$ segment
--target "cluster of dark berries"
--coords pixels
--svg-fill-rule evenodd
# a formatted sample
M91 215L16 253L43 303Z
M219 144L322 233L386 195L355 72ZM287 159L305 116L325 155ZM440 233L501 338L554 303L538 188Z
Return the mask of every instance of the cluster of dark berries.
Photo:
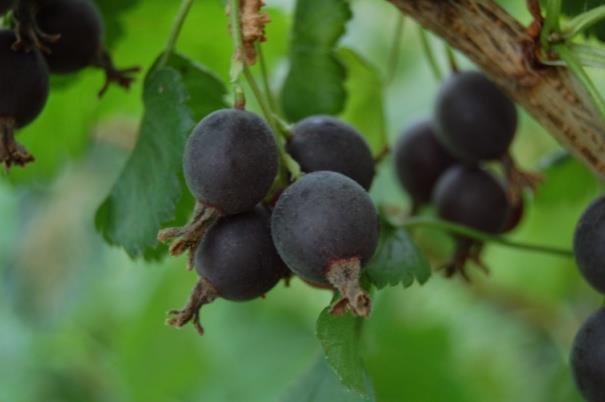
M15 165L24 166L35 158L14 140L15 130L28 125L40 114L46 103L49 91L49 74L69 74L90 66L98 67L106 71L106 82L99 95L104 93L110 82L115 82L124 87L128 87L133 81L133 75L139 68L119 70L114 67L111 58L102 43L103 29L102 19L94 4L87 0L1 0L0 5L0 16L11 11L13 26L9 29L0 29L0 163L8 167Z
M571 366L576 382L581 393L588 402L605 402L605 308L601 308L587 319L576 336L571 355ZM579 269L582 275L591 286L601 293L605 294L605 196L596 200L589 206L580 219L576 229L574 240L574 252Z
M169 324L180 327L190 322L202 333L199 317L200 308L218 298L236 301L250 300L264 295L282 279L295 274L312 285L337 290L341 296L331 307L334 314L349 310L358 316L368 316L370 309L370 298L358 283L362 268L375 251L378 240L378 214L366 190L371 184L374 173L374 163L368 144L354 129L334 118L321 116L307 118L294 126L286 149L300 164L306 174L284 189L273 186L278 170L278 149L270 127L257 115L240 109L223 109L215 112L204 118L194 130L186 146L184 157L184 172L187 184L197 201L193 217L186 226L161 230L157 238L162 241L174 240L170 248L172 256L188 252L190 269L195 267L199 278L187 304L183 309L170 312Z
M405 130L396 146L394 158L396 172L401 183L412 199L412 214L417 213L421 206L433 203L439 216L446 220L488 233L499 234L513 229L521 220L523 212L522 187L534 188L539 180L536 176L518 171L509 151L517 128L517 113L514 103L493 83L480 72L461 72L453 75L443 84L439 92L432 118L418 122ZM464 267L467 260L473 260L480 268L487 269L480 259L482 244L463 236L456 236L457 249L454 258L445 268L446 275L451 276L458 272L468 279ZM500 162L506 178L505 183L484 167L487 162Z

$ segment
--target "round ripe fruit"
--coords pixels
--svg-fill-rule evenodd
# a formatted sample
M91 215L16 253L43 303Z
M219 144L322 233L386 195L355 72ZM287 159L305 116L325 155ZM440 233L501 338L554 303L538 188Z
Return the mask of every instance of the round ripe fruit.
M395 146L394 155L395 169L400 182L412 199L416 207L429 202L435 185L440 176L451 166L456 162L449 152L436 138L432 121L428 120L423 120L413 124L403 132Z
M59 39L53 43L48 44L50 53L45 55L51 73L58 74L66 74L75 72L93 64L102 50L103 23L100 14L91 0L53 0L42 2L36 16L37 23L41 31L49 35L60 35Z
M273 244L270 228L270 214L260 206L251 211L232 216L221 218L208 232L196 250L195 259L195 266L198 274L211 283L220 297L228 300L239 301L249 300L266 294L282 278L287 271Z
M517 127L517 112L514 104L500 89L481 73L477 72L465 72L452 75L442 86L437 97L435 112L435 121L437 134L442 143L458 158L464 161L473 163L483 160L494 160L505 156L512 141Z
M440 217L448 221L456 223L489 233L500 233L506 224L510 211L510 205L508 201L506 191L502 184L490 173L477 167L454 166L446 171L438 182L433 195L433 201Z
M600 292L605 293L605 197L600 197L591 204L583 214L578 223L576 228L574 240L574 249L575 257L581 273L590 285Z
M304 172L325 171L332 171L340 173L353 179L368 191L370 187L374 176L374 160L369 146L363 137L354 128L342 121L329 116L313 116L305 119L296 124L292 131L292 136L288 141L286 149L299 164Z
M572 349L571 356L571 367L578 388L587 402L601 402L605 401L605 319L605 308L601 308L588 318L576 335Z
M523 219L525 212L525 203L523 198L519 198L519 200L515 203L510 205L510 210L507 222L503 228L501 233L508 233L512 231L517 228Z
M184 171L186 180L190 190L197 200L207 206L215 208L224 215L235 214L250 210L266 196L277 173L278 163L278 151L270 129L261 118L250 112L234 109L222 109L205 117L194 130L187 144L184 157Z
M342 298L333 305L333 312L338 313L349 307L356 315L367 316L370 309L370 299L359 287L358 280L361 269L372 256L376 249L378 240L379 224L377 212L367 192L353 180L339 173L326 171L308 173L284 191L278 201L273 211L272 222L272 232L275 245L280 255L290 269L302 278L313 283L322 284L330 284L341 292Z
M198 201L192 218L186 226L161 230L158 234L158 239L163 242L176 238L170 249L172 255L179 255L188 250L190 256L189 267L193 266L193 252L208 229L220 216L233 215L251 210L266 196L277 173L278 165L278 150L270 129L260 117L252 113L236 109L224 109L215 112L204 118L193 131L185 147L184 162L184 175L189 189Z
M47 100L49 88L49 80L47 67L41 54L37 49L29 52L16 52L11 49L16 40L15 34L8 30L0 30L0 151L0 163L10 166L14 164L23 165L34 160L21 145L14 142L14 129L23 127L31 122L40 114Z
M221 218L208 232L197 248L195 254L195 266L200 278L186 306L181 310L172 312L168 323L179 328L191 321L202 335L203 331L199 321L199 310L204 304L208 304L217 298L221 298L234 301L247 301L264 295L276 285L279 280L285 276L288 271L277 253L271 237L269 213L260 206L251 211L236 215Z

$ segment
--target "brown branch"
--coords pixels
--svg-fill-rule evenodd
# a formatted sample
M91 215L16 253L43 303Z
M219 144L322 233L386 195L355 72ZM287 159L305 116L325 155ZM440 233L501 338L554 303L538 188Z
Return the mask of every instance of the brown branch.
M540 64L536 57L535 39L527 29L492 0L389 0L392 4L465 54L518 103L523 107L572 153L584 161L590 168L601 176L605 176L605 123L597 112L589 95L568 69L557 67L551 67Z

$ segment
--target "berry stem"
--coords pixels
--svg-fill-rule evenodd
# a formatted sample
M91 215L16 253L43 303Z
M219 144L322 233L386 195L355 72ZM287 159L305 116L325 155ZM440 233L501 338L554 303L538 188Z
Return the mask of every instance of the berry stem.
M167 41L164 52L161 59L160 58L159 66L164 66L168 61L171 55L174 53L176 44L182 30L185 21L193 4L194 0L182 0L182 1Z
M240 77L242 73L246 68L241 31L240 10L239 0L229 0L227 7L229 18L229 22L234 50L231 62L230 75L230 79L234 92L234 107L240 109L246 104L245 94L241 86Z
M418 217L406 220L400 226L404 228L423 227L437 229L461 235L470 238L485 242L489 242L499 244L503 246L534 252L548 254L568 258L574 258L574 254L571 250L550 246L538 245L512 241L500 236L483 232L464 226L437 219L425 217Z
M331 309L331 313L335 315L343 314L346 310L350 310L353 314L362 317L367 317L371 309L371 300L369 296L360 286L359 281L361 270L361 262L359 258L349 258L351 259L340 260L333 263L326 271L326 277L332 286L340 292L341 297L332 304Z
M450 70L453 74L456 74L460 72L460 68L454 52L451 46L447 43L445 43L445 46L446 56L449 64Z
M419 34L423 51L426 59L430 66L433 73L434 77L438 82L442 81L443 76L439 65L437 61L431 46L429 40L428 36L425 30L419 25Z
M267 99L267 101L270 111L271 109L274 113L278 110L277 108L277 104L274 98L270 87L268 70L262 49L262 45L260 43L256 43L256 50L258 57L261 74L262 82Z

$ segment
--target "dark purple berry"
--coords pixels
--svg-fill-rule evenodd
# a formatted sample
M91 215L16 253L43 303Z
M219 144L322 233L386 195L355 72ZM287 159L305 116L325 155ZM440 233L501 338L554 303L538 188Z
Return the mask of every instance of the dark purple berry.
M179 255L188 250L190 254L190 266L193 265L193 252L209 227L221 216L233 215L251 210L265 198L276 176L278 167L278 155L277 146L270 129L262 119L253 113L236 109L224 109L215 112L204 118L194 130L186 145L184 156L184 174L188 187L197 200L197 205L192 218L185 227L164 229L159 232L158 239L163 242L177 238L170 250L172 255Z
M507 222L504 227L501 233L508 233L512 231L517 228L523 219L525 212L525 203L522 197L515 203L510 205L510 210Z
M588 318L576 335L572 349L571 356L571 367L578 389L587 402L605 402L605 308L601 308Z
M400 182L413 201L416 207L430 202L433 190L437 181L444 172L456 162L454 158L449 152L436 138L432 120L422 120L412 125L403 132L394 149L394 161L396 172Z
M235 301L243 301L253 299L266 294L282 278L287 271L284 263L279 256L273 243L270 228L270 214L260 206L249 212L222 218L210 229L198 247L195 254L195 267L199 275L205 278L215 289L218 295L222 298Z
M500 233L507 223L510 211L510 206L504 186L491 173L477 167L454 166L446 171L438 182L433 195L433 201L440 217L448 221L486 232L491 233Z
M358 280L361 269L372 256L377 246L379 226L377 212L367 192L353 180L339 173L326 171L308 173L284 191L274 209L272 219L272 234L278 252L291 270L305 280L319 284L330 284L341 292L343 298L333 306L333 312L339 312L348 307L357 315L366 316L369 312L369 297L358 287Z
M250 210L266 196L277 173L278 161L277 147L270 128L261 118L250 112L234 109L223 109L215 112L204 118L194 130L187 144L184 159L184 172L189 189L199 202L216 209L225 215L235 214Z
M199 321L199 310L204 304L208 304L217 298L235 301L247 301L264 295L274 287L288 272L276 250L271 237L269 213L260 206L251 211L236 215L221 218L208 231L195 252L195 268L200 277L188 304L183 310L172 312L169 324L180 327L192 321L200 333L204 333Z
M368 191L370 187L374 176L374 160L369 146L364 138L354 128L342 121L329 116L312 116L301 121L293 127L291 139L287 142L287 150L300 165L303 172L326 171L332 171L340 173L353 179Z
M605 293L605 197L600 197L593 202L585 211L579 221L576 228L574 240L574 249L575 257L581 273L588 283L594 288L602 293Z
M14 164L23 165L33 160L32 156L20 145L14 141L14 130L30 123L40 114L46 103L49 89L49 79L47 67L40 52L35 49L29 52L18 52L11 49L16 40L15 34L8 30L0 30L0 163L10 166Z
M481 73L477 72L461 72L453 75L441 86L436 103L435 114L436 133L443 144L458 158L466 162L475 163L479 161L500 159L506 155L513 139L517 126L517 112L514 104L500 89Z
M58 74L73 73L93 64L102 52L103 23L100 14L92 1L88 0L48 0L41 3L36 17L38 25L41 31L48 35L61 35L54 43L48 43L50 53L45 55L51 73Z

